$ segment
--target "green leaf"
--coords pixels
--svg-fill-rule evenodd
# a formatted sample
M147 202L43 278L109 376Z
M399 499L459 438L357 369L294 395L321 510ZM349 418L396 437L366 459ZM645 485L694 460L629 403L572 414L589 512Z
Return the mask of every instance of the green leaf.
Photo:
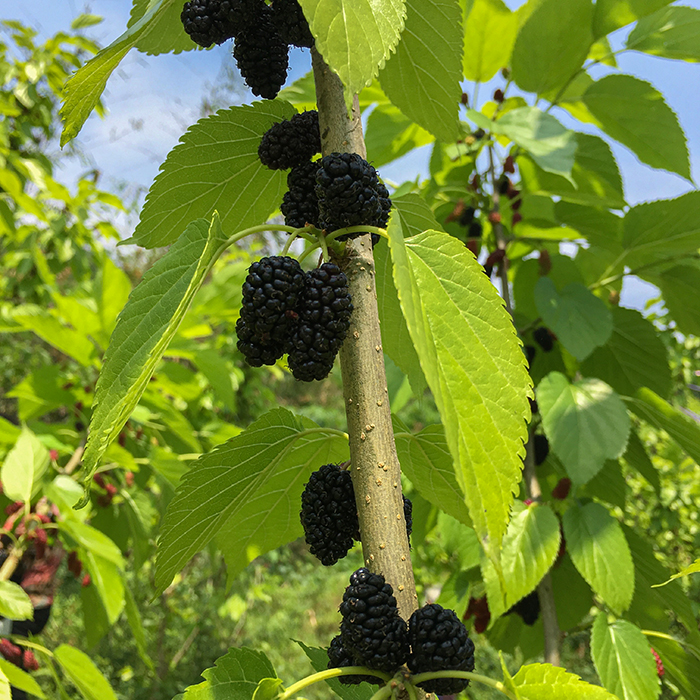
M406 239L400 216L393 215L388 228L394 268L394 278L404 316L424 373L441 415L457 478L476 530L491 557L497 561L500 542L505 531L514 491L520 477L530 381L525 368L525 361L510 318L499 296L472 255L459 241L444 233L428 231Z
M273 700L279 696L283 687L282 679L277 678L265 678L260 680L253 694L253 700Z
M675 324L677 330L686 335L700 335L700 296L697 292L700 288L700 268L683 265L677 265L663 272L658 279L658 285L664 298L664 302ZM649 386L663 396L668 396L668 391L664 392Z
M577 135L571 130L566 128L553 116L533 107L528 106L512 110L503 115L492 127L493 133L505 135L526 151L539 167L545 171L567 177L571 174L574 164L577 145Z
M414 393L418 396L422 395L427 385L421 366L403 315L393 278L393 264L388 246L383 240L374 248L378 308L381 325L382 345L384 350L408 378ZM422 198L413 193L392 199L393 216L399 218L406 236L414 235L429 229L440 230L431 210Z
M662 396L669 396L672 384L671 371L669 367L666 348L652 323L646 320L639 311L618 307L611 310L613 326L612 334L605 345L596 349L582 364L580 369L584 376L595 376L609 384L615 391L622 395L632 395L639 387L646 386Z
M17 313L13 315L14 320L23 328L33 332L46 342L77 361L80 365L87 366L92 364L94 353L94 347L91 341L81 332L66 325L48 311L39 310L28 313Z
M27 593L17 584L10 581L0 580L0 616L15 620L20 620L33 619L33 605Z
M512 680L522 700L617 700L603 688L589 684L576 675L568 672L562 668L553 666L549 664L532 664L521 667Z
M654 587L664 586L676 579L688 576L694 573L700 572L700 559L696 559L693 563L672 576L666 581L655 586Z
M91 14L81 14L71 22L71 29L78 30L97 25L103 21L103 17Z
M670 200L661 200L640 204L631 208L624 217L623 245L627 250L626 263L633 268L667 258L680 257L685 254L696 253L700 245L700 192L694 191Z
M606 688L621 700L656 700L661 690L655 662L649 644L640 629L626 620L618 620L608 625L605 613L598 613L591 634L591 652L597 671Z
M16 443L6 456L0 470L0 478L5 496L13 500L29 502L36 486L45 472L50 462L49 452L30 429L24 426Z
M423 497L460 522L468 526L472 524L468 509L464 501L464 497L456 479L452 458L442 425L431 425L416 433L412 433L394 415L395 442L401 469Z
M591 0L569 0L564 13L558 0L541 0L520 30L515 43L511 62L513 79L522 90L539 94L563 86L584 63L593 40L590 29L593 16L593 5Z
M101 326L107 340L113 332L117 318L127 301L132 288L130 280L126 273L115 265L108 255L104 255L101 273L99 280L99 315Z
M627 485L618 460L607 460L603 466L593 478L577 491L577 498L588 497L595 498L611 505L615 505L624 510L625 508L627 496Z
M39 685L30 674L24 671L8 661L0 657L0 674L4 674L12 687L40 698L47 698Z
M215 667L204 670L201 675L206 680L199 684L188 687L184 694L184 700L211 700L215 698L225 698L229 700L252 700L258 684L262 679L277 676L270 661L262 651L257 651L247 648L233 648L229 649L228 653L215 661Z
M176 53L199 48L184 30L180 16L183 4L181 0L166 0L161 11L148 25L136 43L136 48L141 52L152 55L172 52ZM137 23L148 11L151 0L135 0L127 26L130 27Z
M611 313L606 304L583 285L575 281L558 291L550 277L542 277L536 284L534 292L535 303L544 323L552 330L565 348L579 360L585 359L595 348L605 344L611 336L613 325Z
M462 73L462 11L459 0L406 0L406 17L405 26L395 53L389 59L379 75L381 87L393 104L410 119L444 142L455 141L459 135L459 106L462 90L460 84Z
M389 57L398 44L406 15L405 0L299 0L316 41L316 48L333 71L340 77L345 89L345 97L348 102L377 76L380 67Z
M671 639L653 636L653 646L661 658L667 678L678 687L684 700L700 700L700 660L693 654L689 653L681 642Z
M523 183L523 189L530 193L552 195L560 197L565 201L600 207L622 208L625 204L623 186L617 162L608 144L599 137L576 132L575 137L577 145L574 163L570 179L544 171L525 155L518 158L518 165Z
M639 21L628 37L626 44L627 48L666 58L696 62L700 61L700 10L689 7L673 6L661 10Z
M518 14L511 11L502 0L474 0L466 19L464 31L464 42L463 71L465 79L478 82L486 82L493 78L497 71L509 63L518 28Z
M502 543L502 559L503 573L506 584L506 607L509 608L534 590L555 561L560 546L560 529L558 519L547 505L532 504L523 508L512 516Z
M83 459L83 478L86 483L92 477L107 447L117 436L136 406L156 367L186 312L194 295L221 251L225 239L222 234L219 219L215 214L211 225L201 219L190 224L181 238L145 274L139 285L133 291L119 318L104 359L104 364L97 384L88 440Z
M199 218L210 219L215 210L219 212L222 226L228 235L263 222L279 204L286 189L286 174L282 171L272 171L261 164L257 152L262 136L275 123L291 118L296 112L288 103L277 100L256 102L251 105L233 107L202 119L190 127L167 157L147 196L133 239L139 245L150 248L172 244L192 220Z
M587 89L583 97L583 102L607 134L629 148L645 164L674 172L689 180L691 179L689 158L685 135L674 112L666 103L662 94L649 83L629 75L614 74L606 76L595 82Z
M571 384L565 376L558 372L551 372L537 386L537 399L546 435L554 452L562 462L574 484L584 484L596 475L607 459L616 459L622 455L625 449L630 428L630 420L624 405L619 396L605 383L596 379L584 379Z
M85 523L80 522L74 519L59 520L59 529L65 532L69 535L82 547L89 552L116 565L120 569L124 569L125 565L121 552L113 540L99 530Z
M152 21L159 20L167 10L178 4L178 0L151 0L149 9L142 17L111 44L100 52L73 74L64 87L63 94L64 103L60 111L64 126L60 142L61 148L79 133L88 117L97 104L111 74L125 56L142 38L147 36L153 29Z
M115 693L107 680L87 654L67 644L63 644L54 650L54 657L64 671L86 700L117 700Z
M81 556L91 577L91 582L96 588L105 611L109 625L114 624L120 616L125 604L124 583L118 567L115 563L90 551L86 551Z
M594 36L597 38L610 33L639 19L646 16L671 3L674 0L597 0L593 20L593 26Z
M346 438L337 431L321 428L308 419L297 417L285 409L279 408L265 414L246 430L197 460L181 480L174 498L169 504L161 530L156 563L156 585L159 594L169 585L173 577L192 556L216 536L226 558L230 579L257 556L294 539L302 534L298 513L302 490L312 471L325 462L343 461L347 452Z
M11 445L17 441L21 434L21 429L3 417L0 417L0 444Z
M631 430L628 441L627 449L623 457L626 463L631 467L637 470L653 487L659 497L661 487L659 473L653 464L635 430Z
M567 543L567 550L578 571L593 589L614 612L620 614L629 607L633 596L635 583L634 568L630 550L620 525L608 512L604 506L592 502L582 507L576 506L569 508L563 516L564 535Z
M410 120L391 104L382 104L375 107L372 111L367 121L366 137L365 142L369 159L375 167L379 167L400 157L417 148L433 141L433 136L427 131Z
M625 402L630 410L655 428L665 430L669 435L696 463L700 464L700 427L694 420L682 413L652 391L646 388L640 388L632 398L625 398Z
M623 218L607 210L584 206L564 201L560 201L555 204L554 211L557 222L570 227L578 231L593 245L617 256L621 256L622 248Z

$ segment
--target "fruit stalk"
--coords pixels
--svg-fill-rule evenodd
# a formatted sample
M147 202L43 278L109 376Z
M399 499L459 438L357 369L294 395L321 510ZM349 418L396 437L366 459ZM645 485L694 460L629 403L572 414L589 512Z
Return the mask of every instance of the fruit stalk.
M381 339L375 282L375 272L370 233L347 241L345 255L338 263L347 275L354 308L349 331L340 353L344 400L347 418L351 460L351 471L357 504L365 565L373 572L381 573L393 587L401 616L406 620L418 606L404 515L399 464L394 440ZM335 152L354 152L366 157L360 117L359 100L355 95L350 116L346 108L342 82L330 69L316 50L312 48L312 63L314 72L323 155Z

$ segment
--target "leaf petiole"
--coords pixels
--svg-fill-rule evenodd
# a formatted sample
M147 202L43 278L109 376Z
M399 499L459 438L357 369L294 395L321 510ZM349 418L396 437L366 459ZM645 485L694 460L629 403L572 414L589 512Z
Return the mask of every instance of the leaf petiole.
M415 675L411 677L411 682L415 685L430 680L444 678L455 678L471 680L478 682L493 688L504 694L512 700L517 700L510 690L501 682L488 677L470 672L460 671L440 671L436 672L428 672Z
M372 675L380 678L387 683L391 680L390 676L382 672L368 669L360 666L351 666L348 667L328 669L311 675L294 683L279 696L276 700L287 700L297 693L301 690L315 683L345 675ZM379 700L376 693L374 697ZM380 690L385 690L387 686Z

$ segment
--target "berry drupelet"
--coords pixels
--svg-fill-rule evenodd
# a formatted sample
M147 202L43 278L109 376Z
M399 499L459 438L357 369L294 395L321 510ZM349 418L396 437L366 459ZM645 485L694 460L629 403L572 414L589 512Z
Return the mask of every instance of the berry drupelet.
M264 135L258 149L259 158L264 165L271 169L287 169L306 164L315 155L321 152L321 145L318 115L317 110L310 110L294 115L291 119L273 124Z

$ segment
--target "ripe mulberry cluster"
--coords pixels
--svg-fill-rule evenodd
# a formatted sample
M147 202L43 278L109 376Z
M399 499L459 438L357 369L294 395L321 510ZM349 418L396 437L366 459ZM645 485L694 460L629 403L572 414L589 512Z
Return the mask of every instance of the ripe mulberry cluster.
M288 169L305 164L315 155L321 152L321 145L318 114L317 110L310 110L294 115L291 119L273 124L264 135L258 149L258 154L261 162L270 169Z
M408 623L409 641L412 651L408 661L409 669L415 674L448 670L471 672L474 668L474 643L468 636L467 630L454 611L442 608L439 604L427 604L413 613ZM424 690L441 695L449 695L459 693L467 687L469 680L446 678L432 680L419 684Z
M305 285L305 274L296 260L290 257L265 257L251 265L242 289L243 300L240 317L235 325L238 338L237 346L251 366L273 365L286 352L289 335L297 321L298 316L297 311Z
M307 21L304 16L302 8L297 0L274 0L272 4L273 16L273 21L283 39L287 44L299 47L311 48L314 44L314 40Z
M285 354L289 353L289 366L295 378L305 381L324 379L331 370L337 353L347 333L352 306L346 277L334 263L326 263L309 273L304 273L296 260L288 256L266 257L251 265L242 290L243 302L240 317L236 324L237 344L249 365L256 367L273 364Z
M309 224L318 227L319 214L318 203L315 193L317 162L309 162L293 167L287 177L288 190L285 194L280 208L285 220L285 224L299 229Z
M244 16L246 8L244 4L246 0L191 0L185 3L181 15L181 20L186 32L194 42L206 49L214 44L220 44L237 35L243 27L242 17Z

